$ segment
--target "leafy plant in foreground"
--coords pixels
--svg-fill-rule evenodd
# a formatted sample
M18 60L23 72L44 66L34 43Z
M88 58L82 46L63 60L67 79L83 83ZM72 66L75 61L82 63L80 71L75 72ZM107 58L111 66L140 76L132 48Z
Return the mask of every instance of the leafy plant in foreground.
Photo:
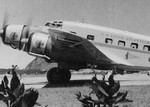
M92 92L87 96L81 95L81 93L80 91L77 95L76 93L77 97L77 98L83 105L83 107L96 107L94 106L100 107L102 105L104 107L109 106L107 107L111 107L116 106L116 104L124 102L131 102L133 101L126 98L126 97L128 93L128 91L124 92L119 92L120 86L120 82L113 79L113 75L110 75L109 79L108 77L108 83L107 85L106 81L102 80L98 80L95 75L92 79L93 82L89 84L89 85L92 90ZM96 100L91 97L91 94L95 94L97 98Z
M25 90L25 88L24 84L21 84L15 71L16 66L11 66L13 67L12 70L12 78L10 82L10 86L8 86L9 81L8 80L7 76L5 75L2 80L0 86L0 100L4 102L7 106L8 107L32 107L36 104L36 100L37 100L39 93L38 95L38 91L32 88Z

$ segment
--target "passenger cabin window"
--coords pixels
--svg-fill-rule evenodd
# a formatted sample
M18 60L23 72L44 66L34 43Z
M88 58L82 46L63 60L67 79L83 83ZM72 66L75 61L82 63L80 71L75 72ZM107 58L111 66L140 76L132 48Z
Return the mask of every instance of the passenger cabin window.
M93 42L94 38L94 35L87 35L87 39L90 40L92 40Z
M119 46L125 46L125 41L123 41L119 40L118 43Z
M144 45L143 50L146 51L150 51L150 46L146 45Z
M138 48L138 44L136 43L131 43L131 48L137 49Z
M105 41L105 43L112 44L113 42L113 40L109 38L106 38Z

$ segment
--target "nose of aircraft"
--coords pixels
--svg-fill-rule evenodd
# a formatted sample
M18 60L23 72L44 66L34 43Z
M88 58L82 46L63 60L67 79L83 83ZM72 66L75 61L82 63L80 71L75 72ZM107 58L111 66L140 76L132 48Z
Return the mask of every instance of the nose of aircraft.
M23 38L27 38L29 34L29 26L31 25L32 21L32 19L27 20L26 24L22 25L10 25L8 24L9 18L9 14L6 12L5 11L3 22L1 27L0 28L1 29L0 32L0 36L2 40L3 43L6 44L13 46L14 45L21 45L23 44L19 44L21 39Z

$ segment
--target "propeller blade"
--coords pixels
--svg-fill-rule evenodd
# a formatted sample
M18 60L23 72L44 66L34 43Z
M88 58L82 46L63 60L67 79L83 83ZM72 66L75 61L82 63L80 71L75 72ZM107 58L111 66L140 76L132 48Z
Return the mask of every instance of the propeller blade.
M6 12L5 11L4 18L2 26L2 30L8 23L9 19L9 14Z
M27 27L24 28L25 33L24 31L24 33L26 38L28 38L30 33L30 26L32 25L32 21L33 19L34 18L30 17L25 24ZM26 43L25 42L25 44L26 44Z
M9 19L9 15L7 11L5 11L4 16L3 22L1 28L2 30L0 32L0 36L3 42L4 38L5 34L4 35L6 27L8 24ZM1 43L1 42L0 41L0 43Z
M30 32L30 27L32 24L32 17L30 17L25 24L26 26L25 25L23 32L24 30L23 34L25 38L22 39L21 42L23 46L22 45L22 50L26 51L24 50L26 50L26 45L27 45Z

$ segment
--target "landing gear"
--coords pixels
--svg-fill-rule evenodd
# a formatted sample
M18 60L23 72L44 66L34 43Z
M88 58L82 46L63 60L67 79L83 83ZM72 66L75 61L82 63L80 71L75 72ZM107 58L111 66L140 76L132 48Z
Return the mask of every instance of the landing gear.
M112 69L112 74L114 75L119 74L124 75L124 69L120 69L115 67Z
M56 67L55 67L51 69L47 72L47 79L49 83L57 84L69 82L69 81L71 77L71 71L70 73L69 69L60 68Z

